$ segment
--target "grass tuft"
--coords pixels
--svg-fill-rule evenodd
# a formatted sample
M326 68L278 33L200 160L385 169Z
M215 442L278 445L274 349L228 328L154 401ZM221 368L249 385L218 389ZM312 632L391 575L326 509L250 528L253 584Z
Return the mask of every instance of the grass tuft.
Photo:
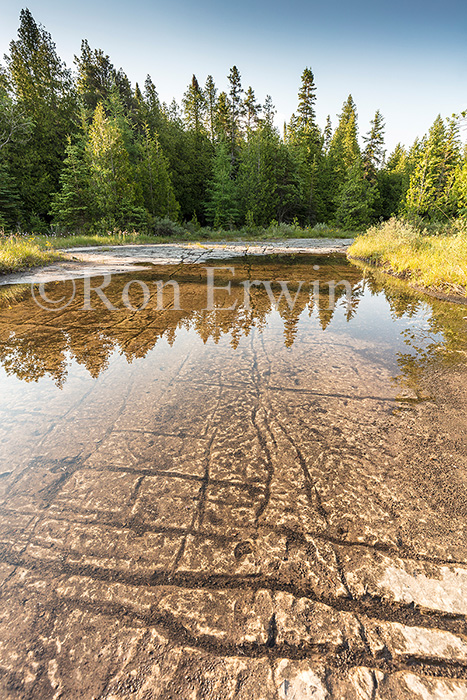
M386 271L399 277L408 279L412 284L445 292L467 295L467 221L462 219L452 222L449 228L444 227L441 233L436 234L399 219L394 218L370 229L365 234L358 236L348 251L348 257L361 260L381 267Z
M35 236L15 235L6 236L0 233L0 273L7 273L47 264L61 257L48 241Z

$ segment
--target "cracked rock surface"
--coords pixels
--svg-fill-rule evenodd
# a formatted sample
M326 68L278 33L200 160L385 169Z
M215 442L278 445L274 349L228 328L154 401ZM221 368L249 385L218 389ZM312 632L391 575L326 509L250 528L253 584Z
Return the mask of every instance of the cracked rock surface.
M27 288L0 310L0 583L0 696L6 699L195 700L359 700L467 697L467 482L466 435L465 310L407 292L403 285L362 278L362 273L338 255L281 260L235 260L235 274L217 278L219 287L232 281L231 293L219 292L217 310L206 311L206 284L196 264L118 275L106 291L116 311L98 303L86 312L79 284L71 303L60 312L39 308ZM171 301L160 311L154 298L139 312L118 304L125 284L136 278L149 286L156 279L179 281L180 309ZM279 297L278 281L288 280L295 305L291 310L283 296L275 310L266 286L257 285L245 309L244 280L268 280ZM348 280L351 296L329 293L329 280ZM64 296L61 284L47 287L48 299Z

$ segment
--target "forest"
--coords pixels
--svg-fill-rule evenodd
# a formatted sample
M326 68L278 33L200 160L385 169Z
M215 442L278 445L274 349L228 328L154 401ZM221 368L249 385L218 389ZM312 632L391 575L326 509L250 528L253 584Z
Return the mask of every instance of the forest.
M91 233L120 230L169 235L176 229L176 222L222 229L266 227L273 223L293 223L306 228L329 224L357 232L397 214L422 221L444 221L467 214L467 150L461 137L466 115L437 116L428 133L407 147L399 143L391 154L386 154L384 117L378 110L360 139L357 108L349 94L334 125L329 117L322 129L316 119L317 88L312 70L305 67L301 76L295 111L281 133L275 125L275 107L269 94L260 105L252 87L243 88L239 70L233 65L221 90L210 75L202 86L193 74L181 102L162 103L150 74L143 85L132 85L122 68L116 69L107 53L83 40L72 71L59 57L51 36L27 9L21 11L18 33L0 67L0 226L5 232L66 233Z

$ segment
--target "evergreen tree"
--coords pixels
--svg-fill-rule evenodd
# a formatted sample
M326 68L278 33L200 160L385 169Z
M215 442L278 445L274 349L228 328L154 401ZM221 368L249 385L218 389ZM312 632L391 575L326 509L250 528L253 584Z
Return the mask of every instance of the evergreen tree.
M61 189L53 196L51 210L56 225L68 233L81 233L87 230L95 214L91 189L91 172L85 156L85 141L83 137L74 144L69 136L66 151L66 156L60 176Z
M376 181L377 173L383 164L385 155L384 144L384 120L379 110L377 110L373 119L370 123L370 130L367 135L363 137L365 143L365 147L362 156L363 169L366 179L373 183Z
M195 75L193 75L192 80L185 94L182 102L183 104L185 120L189 128L198 136L204 131L204 123L206 108L206 100Z
M208 75L206 81L204 93L206 105L205 115L207 132L208 132L211 142L214 143L216 130L216 114L217 94L217 90L215 86L214 81L211 75Z
M327 118L325 127L323 133L323 150L326 155L329 153L332 136L332 125L330 115L328 115Z
M8 164L10 172L14 172L24 210L27 216L24 224L39 229L47 224L52 192L58 189L60 171L65 153L66 135L76 131L76 99L71 74L57 55L55 46L49 33L40 25L36 23L28 9L21 11L18 38L10 43L10 54L6 57L6 71L8 82L14 91L18 108L33 125L27 149L9 149Z
M316 129L315 111L316 95L316 89L313 72L309 68L305 68L301 77L301 84L298 95L297 120L297 128L300 130L312 131Z
M298 95L298 105L296 115L294 114L287 131L288 143L293 152L299 169L302 192L302 200L300 218L306 222L313 224L324 216L322 198L319 189L319 171L322 158L323 140L315 120L316 90L313 73L309 68L305 68L301 77L301 84Z
M236 224L239 218L239 210L236 184L233 178L233 174L231 156L229 152L229 147L225 140L221 140L216 147L216 152L213 164L213 168L212 177L208 187L208 201L206 205L206 211L207 219L215 226L223 227L227 226L231 228Z
M168 217L175 221L178 217L180 206L176 200L170 176L168 163L163 153L156 134L151 135L149 128L146 124L138 143L139 151L138 180L141 187L144 205L153 216Z
M338 181L342 182L346 177L347 169L359 162L361 156L358 141L357 116L356 107L351 95L350 94L343 106L342 112L339 116L339 120L338 125L333 135L329 149L329 153L333 166L334 173Z
M106 225L120 225L123 219L123 213L134 204L134 195L133 178L128 153L126 149L123 136L116 123L105 115L103 104L99 103L96 108L90 128L86 149L91 175L91 187L101 217L105 219Z
M331 139L327 156L328 164L331 174L331 189L326 195L329 209L328 214L331 218L337 207L341 207L342 199L341 190L347 182L349 168L361 165L361 156L357 136L357 114L355 104L350 94L343 106L339 119L338 125Z
M399 142L388 158L384 167L378 172L377 179L377 183L379 195L379 211L375 214L386 220L387 219L402 212L409 183L408 161L407 152Z
M228 78L230 83L229 98L230 113L229 118L232 163L235 165L239 149L239 144L242 132L241 121L244 114L244 107L242 97L243 90L241 84L241 76L236 66L232 66Z
M215 117L215 128L217 139L229 140L231 131L231 114L230 103L227 95L225 92L221 92L217 101Z
M271 99L268 95L265 104L265 117L256 131L250 131L247 143L242 150L237 182L242 205L242 211L247 222L266 227L273 220L280 222L293 218L300 200L300 192L297 169L286 146L281 142L278 132L273 126L274 110Z
M244 105L244 109L247 133L252 129L255 128L258 123L259 116L261 109L261 105L256 101L256 97L254 91L250 85L245 94Z
M20 200L15 182L9 172L7 165L2 160L0 151L0 228L9 231L15 230L18 226L20 215Z
M407 211L423 217L427 216L438 218L454 213L456 207L452 195L456 172L460 159L460 150L456 125L452 120L447 128L439 115L430 129L428 136L421 150L414 170L411 176L406 201Z
M74 58L77 69L77 90L80 98L86 109L89 116L93 114L99 102L105 102L115 81L115 69L108 56L100 49L91 49L87 40L83 39L81 45L81 55Z
M337 199L336 222L343 228L349 230L363 230L368 226L371 220L374 195L374 189L365 177L361 162L357 161L355 164L349 167L346 178L337 195Z

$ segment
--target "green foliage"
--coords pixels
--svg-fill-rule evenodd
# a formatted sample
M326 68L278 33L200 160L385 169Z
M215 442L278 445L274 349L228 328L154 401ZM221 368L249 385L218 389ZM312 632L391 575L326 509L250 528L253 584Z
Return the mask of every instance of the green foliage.
M349 257L367 261L381 266L394 274L409 279L412 283L455 294L467 295L467 274L465 270L465 261L467 257L467 219L448 223L440 230L438 226L431 234L424 227L420 228L404 220L393 218L388 221L369 229L365 234L358 237L348 251Z
M60 175L60 182L61 188L53 197L51 207L51 213L57 226L68 231L81 232L85 231L93 217L93 200L91 186L91 171L85 155L85 146L82 139L76 143L72 143L69 137L63 168Z
M212 178L208 187L208 201L206 207L206 215L208 220L216 227L222 228L226 226L232 228L238 221L240 213L238 203L238 195L236 183L233 177L233 172L231 155L226 141L222 140L217 144L213 167Z
M237 182L246 220L257 225L264 226L274 218L280 222L292 219L299 203L300 193L297 168L288 150L280 140L278 133L269 122L265 121L260 129L251 133L242 151Z
M456 212L457 204L455 197L455 181L460 161L460 147L457 126L452 119L446 126L439 115L431 128L427 138L416 157L416 164L410 179L410 184L407 192L406 205L407 212L424 217L438 218L447 217Z
M339 191L337 199L336 221L340 226L346 230L360 230L365 228L369 225L371 218L372 206L374 199L374 190L366 178L361 163L358 162L348 169L346 179Z
M313 72L308 66L302 71L296 109L280 136L275 126L275 109L270 95L260 104L251 85L244 93L238 68L233 65L227 77L226 91L219 91L209 75L203 89L193 74L180 107L174 99L170 105L161 103L151 76L147 76L143 89L133 87L123 69L116 69L107 53L83 40L74 78L58 56L50 34L34 20L29 10L21 11L18 35L0 69L0 224L10 230L22 229L85 232L134 228L147 232L157 231L161 221L188 221L192 234L207 224L230 228L244 223L252 233L274 221L286 226L295 220L308 231L319 222L354 229L403 211L415 218L438 218L463 215L467 209L467 155L461 148L458 130L463 116L443 122L439 117L426 137L419 139L407 151L399 145L385 163L383 115L377 110L360 151L356 107L350 94L345 101L334 132L329 116L322 131L316 121L316 86Z
M149 126L145 125L143 132L138 141L139 153L139 160L137 174L142 193L143 203L148 212L156 217L168 217L174 220L178 218L180 207L176 200L170 176L168 163L163 153L156 133L150 134Z
M0 162L0 229L12 231L17 228L20 215L20 200L16 186L11 176L5 163Z
M10 173L14 172L22 204L24 224L47 222L52 193L58 188L59 177L65 155L66 136L75 130L76 98L71 74L59 58L50 34L33 19L30 10L21 10L18 38L10 43L10 54L6 57L6 73L9 84L14 93L18 112L30 126L27 150L12 142L7 153L7 162Z
M91 176L91 190L100 216L118 222L120 211L134 202L134 189L132 171L122 132L115 119L106 117L102 101L96 107L90 128L86 149L86 153Z

